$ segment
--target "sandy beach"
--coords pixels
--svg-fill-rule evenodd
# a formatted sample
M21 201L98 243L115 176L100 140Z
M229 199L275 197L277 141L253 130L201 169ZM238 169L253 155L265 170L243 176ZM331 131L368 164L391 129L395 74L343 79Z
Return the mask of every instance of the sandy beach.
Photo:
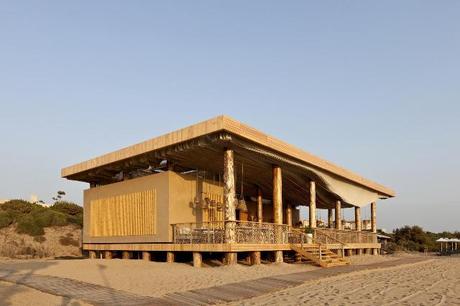
M383 269L357 272L341 276L328 278L296 287L236 303L234 305L356 305L460 305L460 257L443 258L435 257L432 261Z
M390 305L394 304L419 305L451 305L460 304L460 257L441 258L437 257L425 257L430 261L374 270L364 270L305 283L299 286L238 302L232 305L317 305L321 304L334 305ZM63 277L134 293L145 296L159 297L169 293L209 287L282 274L302 272L308 273L321 268L305 264L265 264L258 266L248 266L244 265L196 268L184 263L171 264L138 260L6 260L0 260L0 270L7 270L26 276L31 274ZM0 281L0 294L3 298L1 305L27 305L27 301L34 301L33 305L86 305L78 301L64 301L62 297L47 294L28 287ZM394 260L412 255L398 255L396 256L364 256L351 258L353 265L364 265Z

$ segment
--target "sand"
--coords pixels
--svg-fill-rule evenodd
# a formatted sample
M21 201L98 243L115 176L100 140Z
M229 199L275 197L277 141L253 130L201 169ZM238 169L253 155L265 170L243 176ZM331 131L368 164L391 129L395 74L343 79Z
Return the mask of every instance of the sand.
M328 278L314 282L309 282L297 287L291 288L240 302L233 305L360 305L460 305L460 257L441 258L436 256L431 261L377 270L362 271L336 277Z
M91 260L87 259L77 260L40 260L0 260L0 269L14 270L18 273L30 273L62 277L83 281L147 296L159 296L172 292L196 289L259 278L267 276L315 270L319 268L306 264L265 264L257 266L248 266L244 265L196 268L184 263L146 262L142 260L127 260L115 259L109 260L101 259Z
M307 283L303 285L237 303L244 305L318 305L322 304L335 305L389 305L393 303L429 305L447 305L460 304L460 257L447 258L433 257L427 262L400 266L378 270L366 270ZM17 273L29 273L69 278L122 290L142 295L158 297L168 293L202 288L281 274L312 271L320 268L305 264L265 264L258 266L248 266L244 265L196 268L184 263L147 262L140 260L122 260L118 259L108 260L0 260L0 269L13 270ZM0 295L8 293L10 304L5 305L23 305L23 301L33 300L35 305L63 305L61 297L51 296L26 287L0 283ZM373 256L351 257L353 264L360 265L397 259L403 256Z
M0 281L0 305L3 306L15 305L28 306L38 306L61 305L77 306L79 305L84 306L89 304L71 299L60 297L45 293L39 291L28 287L14 284L6 282Z

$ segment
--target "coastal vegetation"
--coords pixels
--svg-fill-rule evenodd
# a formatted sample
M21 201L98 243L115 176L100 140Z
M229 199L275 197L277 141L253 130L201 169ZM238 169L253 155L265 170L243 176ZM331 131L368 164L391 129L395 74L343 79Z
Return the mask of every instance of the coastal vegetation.
M1 205L0 206L0 229L13 225L16 225L16 231L21 234L26 234L32 236L39 236L44 235L44 227L75 225L81 228L83 220L83 208L77 204L61 200L48 207L22 200L10 200Z
M439 244L435 241L440 238L460 238L460 231L451 232L443 231L445 232L436 233L428 231L423 230L423 228L417 225L411 226L406 225L400 228L395 229L392 234L385 233L381 233L391 237L391 241L387 244L387 248L389 252L400 251L413 251L422 252L426 251L430 252L439 251Z

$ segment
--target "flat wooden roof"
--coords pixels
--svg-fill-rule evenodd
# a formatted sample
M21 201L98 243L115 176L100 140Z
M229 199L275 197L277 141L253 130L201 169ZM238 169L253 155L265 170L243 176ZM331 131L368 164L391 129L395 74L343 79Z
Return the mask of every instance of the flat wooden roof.
M346 169L311 154L305 151L259 131L226 115L222 115L164 135L130 146L121 149L62 169L61 176L66 178L75 174L97 168L153 151L209 134L221 131L226 131L256 143L274 150L331 173L389 197L395 196L394 191L384 186L362 177Z

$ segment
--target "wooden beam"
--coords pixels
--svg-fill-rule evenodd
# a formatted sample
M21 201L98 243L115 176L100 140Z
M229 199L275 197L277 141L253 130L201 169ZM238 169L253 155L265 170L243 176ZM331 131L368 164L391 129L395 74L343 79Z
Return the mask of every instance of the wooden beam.
M292 206L291 204L287 204L286 213L286 223L287 225L292 227Z
M333 226L333 209L329 208L328 211L328 228L332 228Z

